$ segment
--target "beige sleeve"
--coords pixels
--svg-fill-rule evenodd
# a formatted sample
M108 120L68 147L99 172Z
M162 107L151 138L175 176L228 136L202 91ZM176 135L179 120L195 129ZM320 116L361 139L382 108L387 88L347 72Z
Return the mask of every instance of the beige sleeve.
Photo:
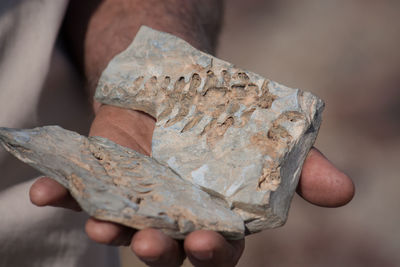
M66 128L84 133L88 129L90 119L89 110L78 76L64 54L53 47L68 3L68 0L0 0L0 126L25 128L49 124L58 124ZM99 245L89 240L84 231L85 214L52 207L38 208L31 204L28 193L33 177L37 176L34 170L13 158L0 148L0 266L25 266L55 267L100 266L119 266L117 250L108 246Z

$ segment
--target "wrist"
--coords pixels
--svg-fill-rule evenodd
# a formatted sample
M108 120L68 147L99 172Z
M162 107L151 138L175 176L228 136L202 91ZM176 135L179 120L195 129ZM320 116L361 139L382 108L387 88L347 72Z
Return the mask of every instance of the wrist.
M198 0L194 1L180 0L163 1L155 0L148 0L144 1L140 0L106 0L101 3L91 16L88 22L84 43L84 68L87 79L90 92L90 96L93 96L99 77L111 59L129 46L141 25L145 25L160 31L171 33L181 38L200 50L210 53L212 53L216 44L216 37L219 30L220 21L222 10L222 1L218 0Z

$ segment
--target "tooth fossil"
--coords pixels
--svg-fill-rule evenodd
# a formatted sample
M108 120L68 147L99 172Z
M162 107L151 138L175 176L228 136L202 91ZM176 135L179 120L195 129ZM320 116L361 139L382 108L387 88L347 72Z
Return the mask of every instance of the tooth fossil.
M48 127L24 131L4 129L0 131L1 140L11 153L56 179L68 188L85 210L96 217L121 223L135 228L156 227L176 238L183 238L185 234L197 229L210 229L222 233L225 237L235 239L247 234L282 225L286 221L289 207L297 184L303 162L317 135L324 105L322 100L310 93L284 86L197 50L184 41L170 34L159 32L143 26L130 46L111 61L100 78L95 97L101 103L143 111L153 116L157 121L152 143L152 159L101 138L86 138L56 127ZM64 141L51 143L52 150L43 144L54 138L59 138ZM70 152L66 158L64 150Z

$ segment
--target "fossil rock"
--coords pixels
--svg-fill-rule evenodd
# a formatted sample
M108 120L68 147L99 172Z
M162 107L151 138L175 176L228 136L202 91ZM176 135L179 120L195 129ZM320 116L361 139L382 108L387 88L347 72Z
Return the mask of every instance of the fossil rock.
M16 130L4 128L0 128L0 141L8 151L21 160L56 180L67 188L85 211L97 218L109 221L113 221L133 228L142 229L148 227L158 228L175 238L182 238L187 234L198 229L211 229L219 232L229 239L237 239L244 236L244 224L240 217L230 210L226 204L204 192L197 186L183 179L168 167L160 164L154 159L138 153L130 149L118 145L104 138L98 137L85 137L73 132L65 130L57 126L49 126L30 130Z
M152 143L152 157L162 164L171 168L182 178L200 187L211 195L226 200L228 207L242 218L249 234L263 229L280 226L286 221L289 206L297 184L303 162L316 137L320 124L324 102L310 93L286 87L254 73L240 69L229 63L197 50L184 41L170 34L159 32L143 26L130 46L111 61L100 78L95 97L98 102L143 111L153 116L157 121Z
M197 50L184 41L169 34L142 27L129 47L112 60L101 76L95 97L100 102L121 107L144 111L157 119L152 142L152 157L147 157L102 138L96 137L87 138L57 127L48 127L19 131L4 128L0 129L0 140L11 153L64 185L78 201L84 210L97 218L116 222L139 229L146 227L158 228L175 238L183 238L185 234L197 229L208 229L218 231L228 238L233 239L268 228L280 226L286 221L289 207L297 184L303 162L316 137L320 125L323 101L310 93L284 86Z

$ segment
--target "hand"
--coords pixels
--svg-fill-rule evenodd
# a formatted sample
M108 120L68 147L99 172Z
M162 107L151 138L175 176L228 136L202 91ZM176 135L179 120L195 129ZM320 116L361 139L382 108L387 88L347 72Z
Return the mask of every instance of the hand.
M86 224L86 232L91 239L100 243L116 245L130 245L132 250L142 261L151 266L179 266L187 255L190 261L196 266L234 266L238 261L244 249L244 240L230 241L225 240L221 235L215 232L202 230L193 232L187 236L183 242L172 239L158 230L152 229L146 229L136 232L132 229L113 223L100 221L91 217ZM304 199L316 205L327 207L336 207L344 205L350 201L354 194L354 186L351 180L328 161L317 149L313 148L305 161L297 191ZM156 120L143 113L109 106L100 106L90 131L90 135L103 136L119 144L133 149L144 154L150 155L152 134ZM65 188L50 178L40 178L32 186L30 192L31 202L41 207L47 205L68 208L79 211L79 206L73 199Z

